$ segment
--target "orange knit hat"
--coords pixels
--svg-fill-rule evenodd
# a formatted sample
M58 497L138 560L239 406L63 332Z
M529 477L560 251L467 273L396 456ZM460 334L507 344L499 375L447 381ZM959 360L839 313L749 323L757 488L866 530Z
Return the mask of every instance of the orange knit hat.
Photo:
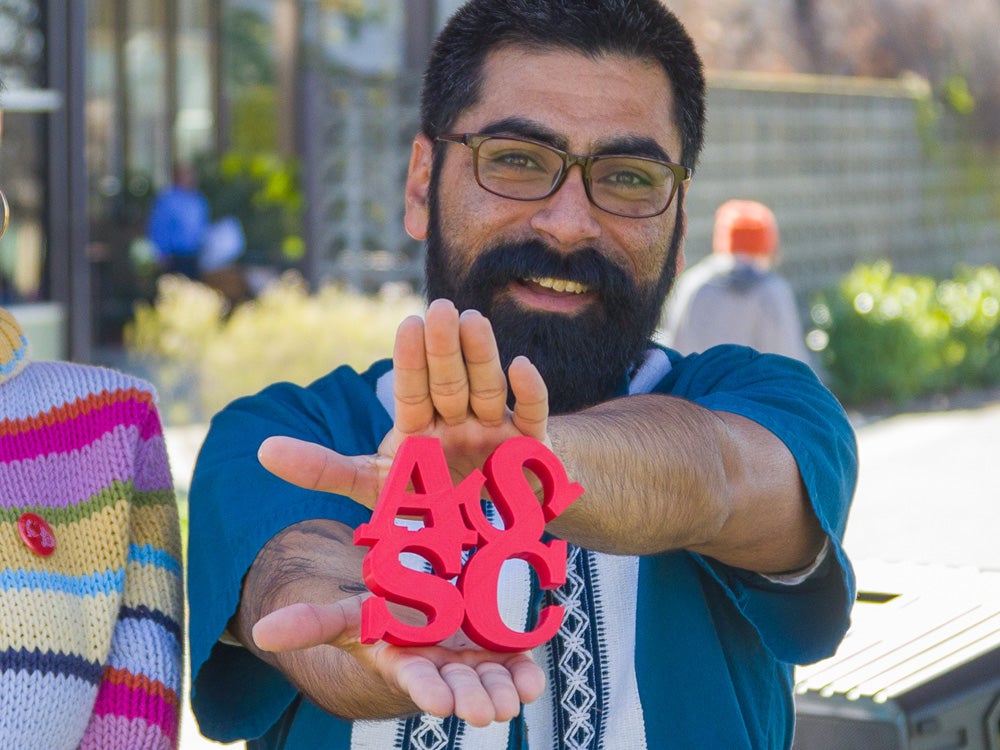
M744 200L730 200L720 206L716 212L713 239L713 252L718 253L741 253L764 256L772 255L778 248L778 230L776 218L771 210L759 202Z

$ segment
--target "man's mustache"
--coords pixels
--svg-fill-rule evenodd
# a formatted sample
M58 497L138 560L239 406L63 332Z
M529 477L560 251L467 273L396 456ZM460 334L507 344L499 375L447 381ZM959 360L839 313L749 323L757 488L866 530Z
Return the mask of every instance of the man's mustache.
M613 263L595 248L587 247L568 254L558 253L539 241L531 240L523 242L500 244L488 250L478 257L468 273L466 283L470 288L495 291L515 280L549 277L578 282L596 291L605 301L617 299L627 300L630 296L638 293L635 283L625 271Z

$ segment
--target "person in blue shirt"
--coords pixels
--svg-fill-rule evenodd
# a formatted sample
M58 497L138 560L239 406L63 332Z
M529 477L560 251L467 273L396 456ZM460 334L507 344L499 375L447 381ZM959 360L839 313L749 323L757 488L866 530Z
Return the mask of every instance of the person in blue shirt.
M147 236L155 247L160 267L167 273L180 273L196 280L199 276L198 255L202 249L210 224L210 211L207 199L198 189L196 172L192 166L178 163L174 168L173 183L158 194L151 208L147 223Z
M430 57L405 189L405 227L426 245L427 313L401 322L392 356L359 373L344 366L306 387L280 383L230 405L214 418L197 463L190 495L189 587L192 706L203 734L222 741L247 739L249 748L497 749L522 748L788 748L793 734L792 669L832 654L848 627L855 582L841 543L857 475L856 443L845 413L808 367L791 359L727 345L688 357L650 342L667 292L683 264L686 190L704 138L705 81L699 56L684 28L658 0L470 0L445 24ZM411 435L437 438L456 484L506 440L523 434L549 445L584 492L546 531L568 543L566 584L543 592L530 564L510 559L500 573L498 605L511 629L529 630L543 606L562 605L566 615L552 640L527 652L501 653L478 648L461 634L432 647L360 642L360 610L369 593L361 571L365 548L352 545L353 530L368 520L400 444Z

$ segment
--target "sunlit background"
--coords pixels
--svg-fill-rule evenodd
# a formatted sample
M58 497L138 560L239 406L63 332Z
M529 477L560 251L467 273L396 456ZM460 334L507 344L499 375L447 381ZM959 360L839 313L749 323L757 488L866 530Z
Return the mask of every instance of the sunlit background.
M0 184L12 203L11 229L0 241L0 304L16 309L39 359L63 357L121 367L153 380L159 390L182 501L205 423L227 400L281 378L305 383L344 361L360 366L389 353L395 324L418 309L422 248L403 233L401 188L417 117L419 78L434 36L458 0L0 0L0 101L5 113L0 159ZM1000 371L1000 1L981 0L670 0L703 52L710 80L707 144L687 197L689 265L709 252L713 211L728 197L762 200L774 209L782 230L781 271L794 289L814 366L847 405L862 432L862 483L847 542L860 558L955 565L973 573L1000 570L994 537L1000 525L1000 489L981 473L996 453ZM162 276L145 231L150 205L179 162L194 165L215 218L236 216L247 235L242 256L196 281ZM984 749L1000 748L999 697L991 715L978 721ZM979 608L1000 599L1000 586L975 581ZM916 413L936 411L943 421L917 420ZM916 583L878 569L884 580Z

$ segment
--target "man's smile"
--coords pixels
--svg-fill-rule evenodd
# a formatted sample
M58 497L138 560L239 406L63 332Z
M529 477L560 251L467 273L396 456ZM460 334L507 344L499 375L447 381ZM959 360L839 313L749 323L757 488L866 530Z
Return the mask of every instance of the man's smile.
M596 287L590 286L578 281L550 276L532 276L518 279L508 287L511 296L523 306L535 310L569 314L577 314L590 304L598 295Z
M523 280L523 283L535 284L544 288L553 290L557 292L563 292L577 295L586 293L590 291L590 287L577 281L547 277L533 277Z

